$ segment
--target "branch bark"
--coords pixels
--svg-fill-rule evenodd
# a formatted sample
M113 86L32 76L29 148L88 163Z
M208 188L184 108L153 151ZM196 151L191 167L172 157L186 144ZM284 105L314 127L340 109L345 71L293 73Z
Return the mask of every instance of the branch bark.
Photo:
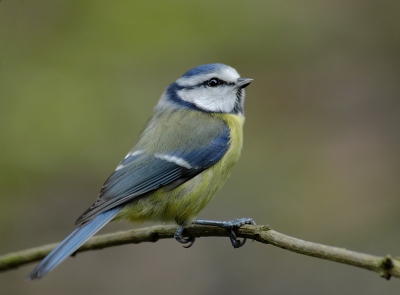
M400 260L393 258L389 255L382 257L365 254L344 249L310 242L288 236L273 230L268 225L244 225L237 230L238 237L251 239L262 243L269 244L294 252L350 265L370 270L377 273L382 277L388 279L392 276L400 279ZM155 226L132 230L96 236L87 241L77 252L101 249L114 246L134 243L135 244L145 242L155 242L161 239L168 239L173 237L177 227L170 225ZM26 264L41 260L59 244L55 243L35 248L29 249L0 256L0 271L10 270ZM225 229L211 226L196 226L185 229L184 236L205 237L213 236L216 237L227 237L228 233Z

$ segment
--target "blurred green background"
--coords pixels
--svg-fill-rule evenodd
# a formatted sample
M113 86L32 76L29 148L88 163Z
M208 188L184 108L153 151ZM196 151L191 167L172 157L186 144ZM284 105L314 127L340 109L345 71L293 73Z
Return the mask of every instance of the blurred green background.
M243 76L255 78L247 90L245 144L241 159L224 188L199 217L221 220L252 216L259 224L270 224L274 229L299 238L377 255L400 255L400 155L400 1L329 0L315 1L129 1L1 0L0 5L0 242L0 254L59 241L73 230L75 220L96 198L102 184L133 144L165 87L190 68L205 63L221 62L235 67ZM400 281L395 279L388 282L372 272L295 254L270 246L250 242L240 250L234 250L227 238L200 238L191 249L184 249L173 240L119 247L83 254L68 260L41 282L23 282L34 264L0 274L0 294L352 294L399 294ZM106 227L105 232L128 229L138 225L115 223Z

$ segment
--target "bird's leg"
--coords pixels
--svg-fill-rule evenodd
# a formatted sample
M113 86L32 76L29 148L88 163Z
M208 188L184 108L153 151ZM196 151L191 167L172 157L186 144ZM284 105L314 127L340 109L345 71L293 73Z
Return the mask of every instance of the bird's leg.
M229 231L229 235L232 245L234 248L238 248L242 247L245 243L247 239L245 237L242 241L238 240L235 232L234 229L246 224L250 224L255 225L255 223L253 219L249 218L239 218L229 221L220 221L202 220L196 219L193 223L193 224L202 225L208 225L221 227L226 229ZM177 232L178 232L180 228L179 228ZM175 233L175 237L176 239L176 235ZM183 230L182 228L181 233Z
M183 244L189 244L182 247L189 248L193 245L193 244L195 241L195 237L185 238L184 238L182 234L184 230L184 228L183 226L179 226L177 230L174 235L174 238L179 242Z

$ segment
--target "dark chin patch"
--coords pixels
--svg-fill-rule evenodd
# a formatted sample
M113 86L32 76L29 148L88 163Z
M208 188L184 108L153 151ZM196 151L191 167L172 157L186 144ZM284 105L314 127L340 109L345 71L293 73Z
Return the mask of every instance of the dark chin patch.
M244 114L243 102L243 98L244 92L243 94L243 89L239 88L236 94L236 98L237 97L235 102L235 106L232 112L234 114Z

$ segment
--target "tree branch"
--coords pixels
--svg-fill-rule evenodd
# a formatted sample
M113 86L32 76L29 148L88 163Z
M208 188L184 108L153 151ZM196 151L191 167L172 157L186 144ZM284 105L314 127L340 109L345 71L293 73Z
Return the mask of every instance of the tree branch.
M266 225L244 225L237 230L237 237L252 239L259 242L276 246L293 252L355 266L374 271L384 278L389 279L393 276L394 277L400 278L400 260L392 258L388 255L384 257L375 256L351 251L344 249L305 241L276 232ZM159 225L150 227L96 236L87 241L77 252L100 249L125 244L147 242L155 242L161 239L168 239L173 237L177 227L170 225ZM0 256L0 271L4 271L43 259L46 255L58 245L57 243L8 254ZM218 227L208 226L196 226L185 229L184 234L188 236L201 237L215 236L222 237L228 236L228 232L224 229Z

